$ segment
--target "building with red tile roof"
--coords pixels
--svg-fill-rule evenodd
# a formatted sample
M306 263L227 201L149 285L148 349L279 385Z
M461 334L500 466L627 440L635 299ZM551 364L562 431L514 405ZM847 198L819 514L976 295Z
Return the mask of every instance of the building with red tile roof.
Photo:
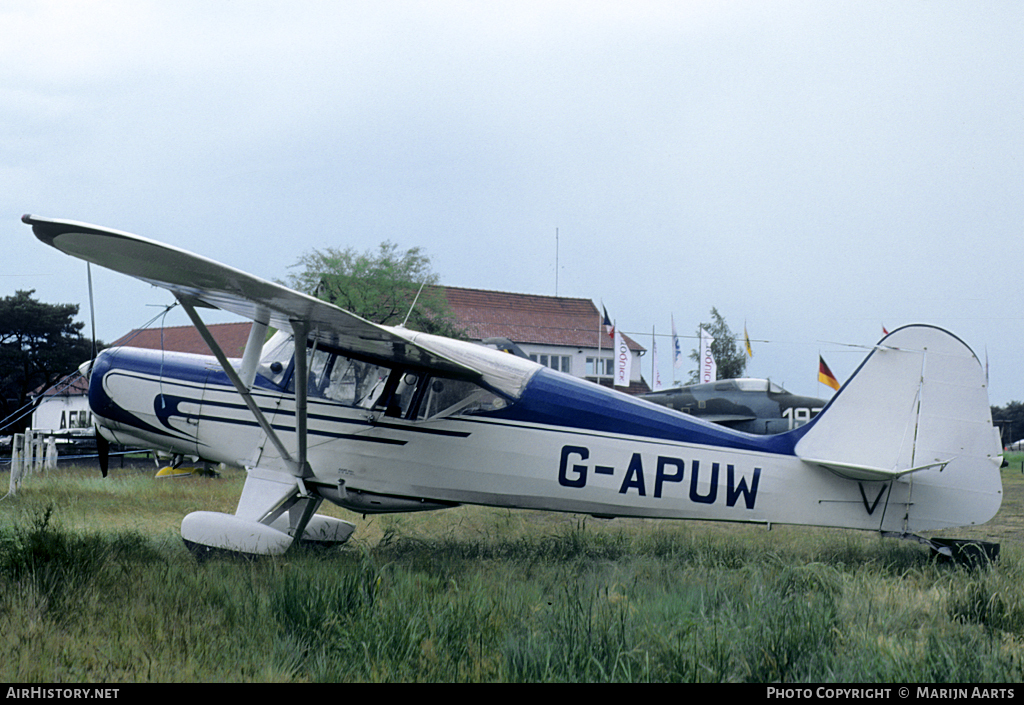
M110 344L109 347L127 346L140 348L209 355L213 354L195 326L173 326L133 330ZM252 324L250 320L249 321L206 325L217 343L229 358L242 356Z
M441 287L458 322L471 340L480 341L493 337L504 337L517 344L537 362L564 372L607 384L612 380L612 339L604 330L601 313L590 299L535 295L453 287ZM213 354L193 325L135 330L115 341L111 345L203 354ZM236 323L210 324L208 328L228 357L241 357L252 323L245 321ZM624 390L635 393L650 391L640 374L639 358L646 350L627 336L623 336L634 357L631 387Z
M494 337L504 337L519 345L532 359L552 368L610 386L612 380L613 340L606 332L601 312L590 299L523 294L451 287L442 287L456 319L473 341ZM639 358L646 350L624 334L625 341L633 355L631 387L623 390L633 394L650 391L640 372Z

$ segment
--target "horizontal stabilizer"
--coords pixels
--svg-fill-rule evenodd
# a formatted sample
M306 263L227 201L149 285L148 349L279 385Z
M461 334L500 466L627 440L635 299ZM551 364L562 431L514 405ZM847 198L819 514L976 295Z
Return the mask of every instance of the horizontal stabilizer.
M819 465L843 477L854 480L863 481L886 481L898 478L915 472L938 467L940 472L950 461L931 463L903 470L891 470L882 468L806 458L802 459L809 463Z

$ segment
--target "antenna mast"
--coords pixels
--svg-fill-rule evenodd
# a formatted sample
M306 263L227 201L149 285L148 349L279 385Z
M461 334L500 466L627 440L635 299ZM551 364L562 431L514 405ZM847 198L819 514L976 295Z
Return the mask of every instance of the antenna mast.
M399 327L404 329L411 315L421 293L426 283L425 279L421 284L417 293L414 299L405 318L402 323Z
M556 251L555 286L555 296L558 297L558 281L559 259L559 238L558 229L556 226Z

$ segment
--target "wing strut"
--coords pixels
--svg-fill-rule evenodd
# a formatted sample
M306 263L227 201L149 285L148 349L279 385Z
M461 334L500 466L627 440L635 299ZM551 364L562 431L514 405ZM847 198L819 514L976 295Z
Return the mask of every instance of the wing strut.
M307 409L308 371L307 342L310 331L309 322L302 320L291 319L290 321L294 335L295 343L294 367L295 381L296 429L298 445L298 476L304 478L312 477L312 473L307 464Z
M320 497L310 494L304 481L314 476L307 462L307 409L308 361L304 346L310 331L308 321L290 320L296 340L302 342L296 345L294 374L295 379L296 427L298 446L297 461L287 450L279 437L252 397L250 386L254 377L255 364L252 360L259 356L253 348L261 348L267 326L266 322L256 321L253 326L263 331L251 333L244 353L242 367L245 380L236 372L187 297L179 296L179 300L195 326L217 359L223 370L281 457L291 469L295 484L269 513L261 517L245 517L269 525L284 512L288 513L288 533L296 539L302 536L321 501ZM264 498L257 481L252 491L260 495L259 506ZM204 513L199 512L194 522L202 523ZM239 508L246 502L246 493L244 488ZM183 537L187 530L183 521ZM246 488L251 480L247 479Z
M223 370L264 432L272 443L282 459L292 468L292 474L302 478L302 466L298 465L252 397L249 387L244 383L228 360L225 354L197 313L193 304L187 297L178 296L179 301L197 329L217 359ZM300 450L304 462L305 439L303 433L300 437ZM304 412L301 426L305 426ZM297 360L305 357L296 355ZM299 395L296 391L297 403ZM300 388L305 390L305 384Z

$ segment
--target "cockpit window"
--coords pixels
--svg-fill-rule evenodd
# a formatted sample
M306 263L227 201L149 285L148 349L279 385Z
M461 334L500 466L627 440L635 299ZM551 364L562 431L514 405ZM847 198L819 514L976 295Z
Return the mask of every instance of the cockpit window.
M415 416L419 420L485 412L503 408L507 403L503 397L469 381L439 378L433 378L428 381Z
M344 404L354 406L371 407L380 393L384 383L390 373L390 369L370 363L348 358L325 350L313 350L309 364L308 396L312 398L325 398Z
M308 382L307 395L311 398L323 398L349 405L371 407L379 394L390 372L389 368L348 358L326 350L309 347L307 351L308 359ZM293 374L294 338L280 331L266 343L260 363L259 374L276 385L289 391L294 391Z
M341 404L383 411L386 416L420 421L464 414L480 413L504 408L508 403L505 397L473 382L432 376L427 373L398 368L394 369L346 357L332 351L312 346L308 348L308 398L330 400ZM279 333L266 344L259 371L262 376L288 391L294 391L293 371L294 338Z
M766 379L748 378L740 378L733 381L739 391L766 391L772 393L783 393L786 391L777 384Z

